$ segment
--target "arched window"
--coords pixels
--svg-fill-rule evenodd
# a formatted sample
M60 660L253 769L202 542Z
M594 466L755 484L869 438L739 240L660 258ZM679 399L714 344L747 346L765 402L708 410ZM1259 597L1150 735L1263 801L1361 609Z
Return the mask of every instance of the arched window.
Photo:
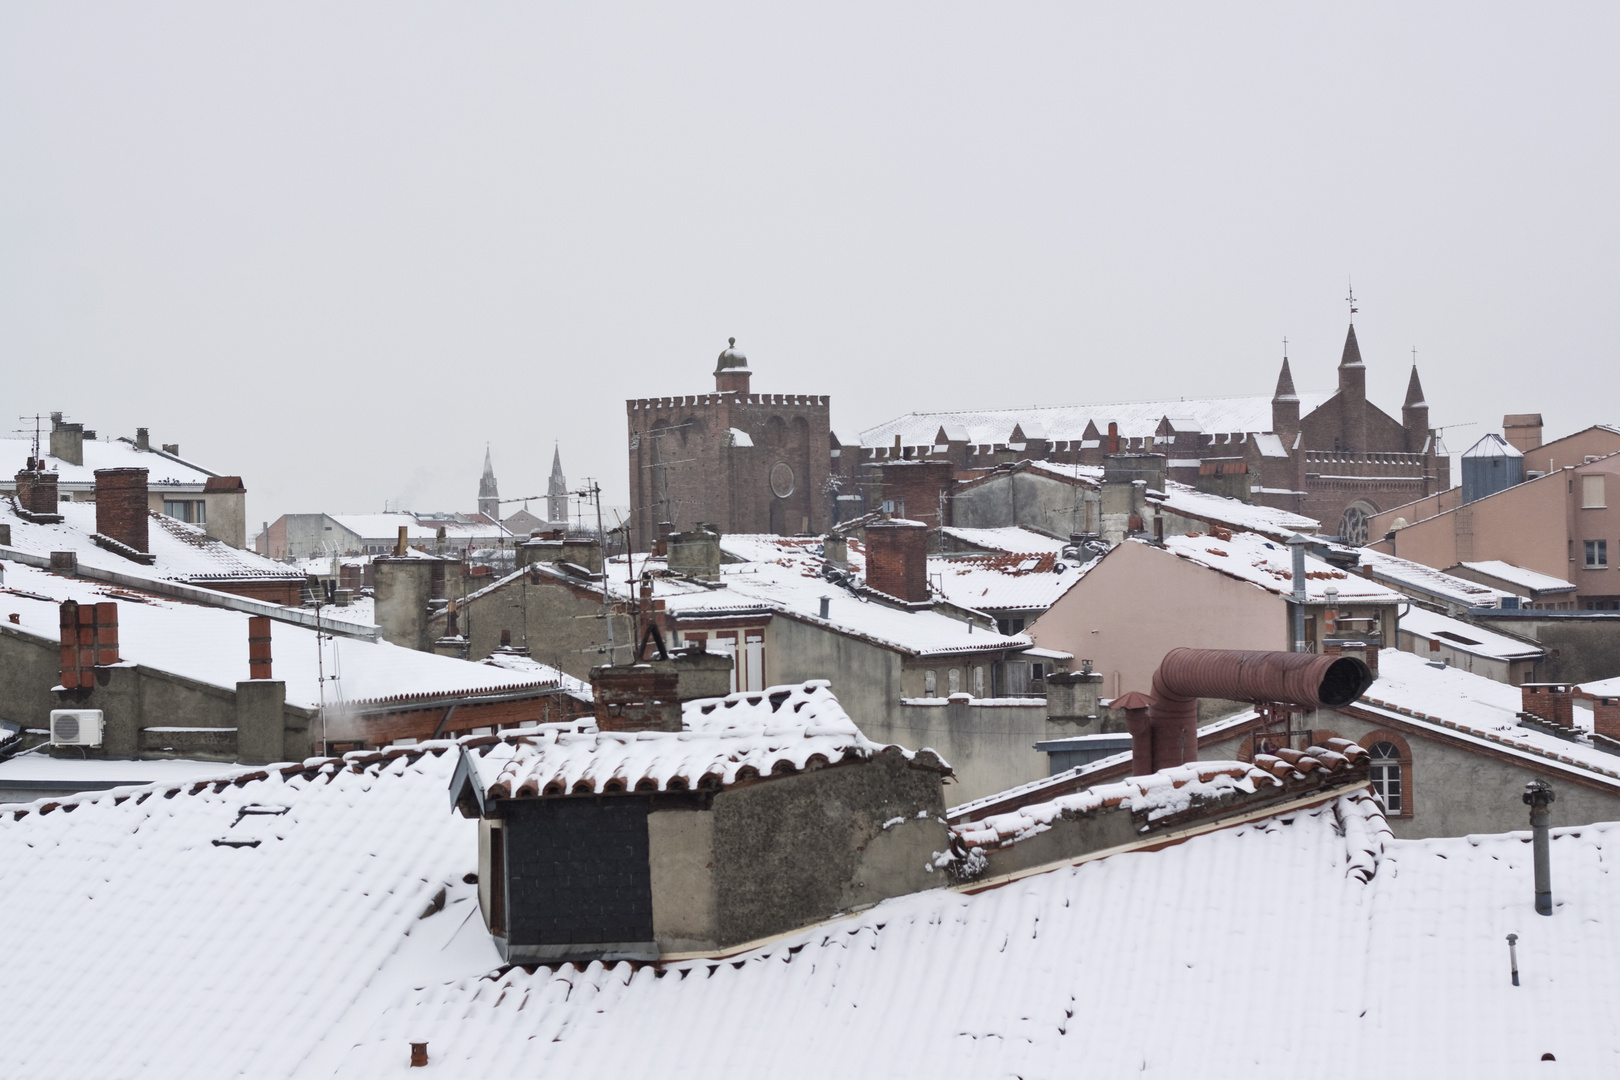
M935 669L926 669L924 673L924 697L932 698L937 695L937 677Z
M1401 816L1405 809L1405 797L1399 748L1389 742L1381 740L1368 749L1372 760L1371 774L1373 787L1387 814Z
M951 668L948 672L948 678L949 694L955 694L961 692L961 671L957 668Z

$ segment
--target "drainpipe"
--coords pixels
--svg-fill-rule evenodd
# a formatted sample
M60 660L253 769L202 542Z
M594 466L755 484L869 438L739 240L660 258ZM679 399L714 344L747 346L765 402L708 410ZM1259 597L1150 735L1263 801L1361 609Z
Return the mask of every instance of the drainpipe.
M1306 652L1305 627L1305 607L1307 600L1305 559L1306 547L1310 541L1304 536L1296 533L1288 539L1292 560L1292 576L1293 594L1292 599L1293 639L1292 652Z
M1530 822L1533 833L1534 880L1535 888L1535 906L1538 914L1550 916L1553 912L1550 878L1550 844L1549 831L1550 805L1555 799L1555 793L1546 781L1536 780L1527 784L1521 800L1530 807Z

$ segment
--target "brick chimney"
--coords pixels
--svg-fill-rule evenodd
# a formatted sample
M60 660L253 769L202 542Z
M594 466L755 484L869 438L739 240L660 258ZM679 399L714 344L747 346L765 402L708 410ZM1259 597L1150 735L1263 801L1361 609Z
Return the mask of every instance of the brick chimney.
M598 728L603 731L637 732L642 731L677 732L682 730L681 703L689 700L724 696L729 692L732 658L726 655L691 649L673 652L669 658L628 665L596 667L590 672Z
M98 534L138 553L149 553L148 530L148 470L144 468L115 468L95 470L96 526Z
M865 531L867 554L866 583L869 588L909 604L929 603L932 598L927 579L927 527L920 522L892 519L867 525Z
M118 622L116 602L82 605L70 600L62 603L60 610L60 682L65 689L88 689L94 686L94 667L119 664Z
M255 680L272 679L272 654L271 619L266 616L250 616L248 623L249 663L249 678Z
M21 470L15 474L17 507L29 517L48 516L52 522L60 521L59 506L58 473L39 468Z
M1611 740L1620 740L1620 697L1603 697L1594 699L1593 705L1594 719L1594 732Z
M144 427L136 428L136 434L135 445L137 450L142 451L150 451L149 429Z
M1573 713L1574 688L1571 684L1551 683L1524 683L1521 687L1523 712L1550 723L1572 729L1574 725Z

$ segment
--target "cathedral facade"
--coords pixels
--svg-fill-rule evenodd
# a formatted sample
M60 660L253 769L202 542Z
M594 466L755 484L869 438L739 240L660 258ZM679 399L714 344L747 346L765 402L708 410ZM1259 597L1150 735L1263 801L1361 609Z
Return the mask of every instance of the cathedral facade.
M663 529L685 530L700 522L714 525L724 533L810 534L825 531L831 523L828 475L831 452L828 396L752 393L747 357L732 344L717 358L714 393L627 400L632 548L641 551L652 549Z

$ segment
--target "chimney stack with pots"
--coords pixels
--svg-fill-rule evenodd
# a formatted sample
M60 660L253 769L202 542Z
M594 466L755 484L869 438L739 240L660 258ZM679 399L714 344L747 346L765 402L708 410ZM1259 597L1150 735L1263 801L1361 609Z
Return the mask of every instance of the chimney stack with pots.
M927 577L927 551L928 527L920 522L896 519L868 524L865 531L866 549L866 584L871 589L909 604L926 604L932 599Z
M86 434L82 423L66 423L61 412L52 412L51 417L52 426L50 433L50 456L77 466L83 466L83 444Z
M98 535L114 542L121 554L136 553L145 556L149 551L148 528L148 470L144 468L115 468L95 470L96 526Z

